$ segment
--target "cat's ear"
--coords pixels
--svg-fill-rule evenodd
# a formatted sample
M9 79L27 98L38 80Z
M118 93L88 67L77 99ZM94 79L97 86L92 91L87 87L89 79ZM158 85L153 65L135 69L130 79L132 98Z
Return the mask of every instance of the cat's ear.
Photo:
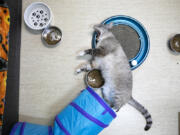
M108 24L106 24L107 29L111 29L114 25L114 23L112 22Z

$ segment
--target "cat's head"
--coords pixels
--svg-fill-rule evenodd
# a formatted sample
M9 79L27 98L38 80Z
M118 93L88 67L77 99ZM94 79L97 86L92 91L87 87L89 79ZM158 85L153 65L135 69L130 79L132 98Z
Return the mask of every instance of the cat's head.
M94 25L94 27L93 27L95 32L97 33L97 40L102 37L106 34L109 33L111 28L113 27L113 23L109 23L111 24L102 24Z

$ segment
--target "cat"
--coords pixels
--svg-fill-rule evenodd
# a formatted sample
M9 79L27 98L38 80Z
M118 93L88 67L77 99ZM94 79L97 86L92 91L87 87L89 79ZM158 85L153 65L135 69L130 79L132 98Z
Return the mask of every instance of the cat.
M113 23L112 23L104 25L105 24L94 25L94 29L98 36L97 37L97 44L95 49L88 49L80 52L79 55L80 56L90 55L91 57L90 61L86 64L77 69L76 72L79 73L83 71L89 71L95 68L101 70L102 75L105 81L105 83L103 87L102 88L103 97L106 102L114 109L118 112L120 108L127 103L134 107L135 108L142 113L146 120L146 125L144 129L146 131L150 129L152 124L152 120L151 116L147 110L139 103L132 97L132 85L133 87L132 73L128 60L128 59L119 42L115 37L111 31L110 31L113 26Z

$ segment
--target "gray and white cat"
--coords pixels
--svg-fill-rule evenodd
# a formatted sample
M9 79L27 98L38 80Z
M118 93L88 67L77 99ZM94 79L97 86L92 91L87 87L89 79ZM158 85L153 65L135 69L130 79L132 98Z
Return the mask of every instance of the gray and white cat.
M139 111L142 113L146 120L146 125L144 129L149 130L152 124L152 121L151 116L147 110L139 103L132 97L132 84L133 86L132 77L132 73L129 64L128 59L120 44L116 39L112 32L110 31L111 27L112 29L113 23L105 25L101 24L97 25L94 26L94 29L98 34L99 35L97 39L97 45L95 49L89 49L81 52L80 51L79 56L91 55L91 61L77 69L77 73L79 73L83 71L88 71L94 68L97 69L101 70L102 75L105 80L105 83L102 89L103 97L108 104L114 109L118 112L120 108L127 103L134 107Z

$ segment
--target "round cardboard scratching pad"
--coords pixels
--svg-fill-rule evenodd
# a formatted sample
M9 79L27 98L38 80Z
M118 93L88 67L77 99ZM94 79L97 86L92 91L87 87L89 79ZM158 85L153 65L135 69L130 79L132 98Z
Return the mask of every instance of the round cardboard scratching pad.
M148 54L150 46L148 33L147 32L143 26L142 24L132 17L124 16L118 15L120 16L114 16L107 19L102 22L102 24L108 24L112 22L113 22L113 26L114 25L111 30L113 34L114 34L116 38L121 44L123 48L123 49L127 56L129 60L129 63L131 67L131 71L132 70L136 68L142 64L146 58ZM92 40L92 48L95 48L96 46L96 38L98 34L95 32L94 32Z
M120 24L120 25L113 26L111 30L113 34L114 34L116 38L120 43L123 48L123 49L126 54L128 58L128 59L132 59L133 58L138 54L140 47L140 43L139 36L136 31L129 26Z

